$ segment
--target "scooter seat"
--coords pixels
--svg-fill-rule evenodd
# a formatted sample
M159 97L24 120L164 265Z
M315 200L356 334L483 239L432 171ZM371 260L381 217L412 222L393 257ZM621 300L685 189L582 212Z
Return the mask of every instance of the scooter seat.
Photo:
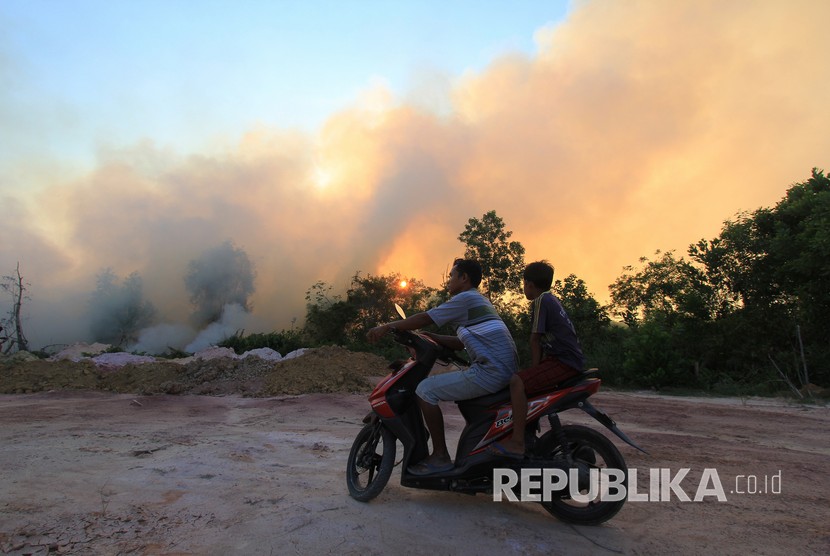
M486 408L491 406L504 404L510 400L510 393L509 388L505 388L494 393L479 397L465 400L455 401L460 406L477 407Z
M479 397L455 402L459 406L477 407L484 408L500 405L510 401L510 393L509 388L505 388L494 393ZM583 371L575 376L559 384L555 385L551 388L535 394L535 396L545 395L555 391L575 385L585 380L592 378L598 378L600 369L592 368Z
M566 380L558 385L555 389L561 389L573 386L585 380L592 378L599 378L600 371L596 368L591 368L583 371L575 376Z

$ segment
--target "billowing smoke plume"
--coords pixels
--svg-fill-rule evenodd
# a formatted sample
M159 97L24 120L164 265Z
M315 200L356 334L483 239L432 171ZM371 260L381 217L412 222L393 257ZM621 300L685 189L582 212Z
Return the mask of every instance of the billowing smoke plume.
M197 307L192 319L196 325L205 325L219 321L226 306L235 305L246 312L250 312L249 299L255 289L254 281L255 275L253 267L246 253L228 241L217 247L206 251L197 259L190 262L185 279L191 302Z
M156 314L155 306L144 298L142 280L136 271L131 274L120 283L116 274L109 268L98 274L96 288L91 297L89 306L92 340L124 346L135 340L140 330L150 325Z
M182 323L164 323L143 329L138 334L137 341L130 346L131 351L159 354L175 350L194 352L220 343L232 335L243 332L251 327L260 328L262 324L250 315L251 308L249 299L255 290L255 274L253 266L244 250L234 246L233 242L227 241L220 245L206 250L197 258L190 261L184 281L195 309L190 320L193 326Z
M790 184L807 179L813 166L827 166L830 149L830 74L823 70L830 47L830 3L817 1L607 1L576 2L567 20L553 28L539 27L536 56L508 55L451 83L440 115L376 89L330 118L315 136L260 127L223 150L189 156L147 142L102 153L96 170L82 175L55 172L55 161L0 174L0 270L19 267L31 286L27 335L34 346L77 338L78 320L94 269L110 265L115 273L141 272L145 297L158 308L159 323L184 323L192 315L191 289L184 284L190 261L229 238L243 246L257 272L256 291L242 284L235 303L254 310L267 329L278 329L305 315L304 291L320 279L342 291L355 271L378 273L399 272L438 287L449 262L464 251L457 238L467 221L494 209L526 249L525 260L550 259L561 278L575 272L601 299L622 268L659 249L681 251L701 238L717 236L723 221L738 212L775 204ZM224 305L211 294L198 302L201 321L220 318Z

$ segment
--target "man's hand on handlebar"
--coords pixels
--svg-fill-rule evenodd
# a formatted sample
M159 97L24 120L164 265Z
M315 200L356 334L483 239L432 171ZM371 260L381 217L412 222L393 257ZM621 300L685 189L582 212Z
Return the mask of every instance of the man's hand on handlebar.
M376 343L388 332L393 328L391 324L386 324L374 327L369 330L366 335L367 339L372 343Z
M375 343L381 339L385 334L391 330L406 331L416 330L424 327L433 324L432 320L426 312L418 313L400 321L396 321L375 327L369 330L366 335L370 342Z

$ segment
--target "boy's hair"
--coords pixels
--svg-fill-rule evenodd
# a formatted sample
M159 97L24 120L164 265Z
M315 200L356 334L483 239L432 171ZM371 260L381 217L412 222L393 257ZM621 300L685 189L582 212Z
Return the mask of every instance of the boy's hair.
M545 260L530 263L526 267L523 274L523 278L537 287L545 291L550 289L553 282L554 272L554 268Z
M478 288L482 278L482 270L478 261L458 258L454 261L453 266L457 268L459 274L465 274L469 277L472 288Z

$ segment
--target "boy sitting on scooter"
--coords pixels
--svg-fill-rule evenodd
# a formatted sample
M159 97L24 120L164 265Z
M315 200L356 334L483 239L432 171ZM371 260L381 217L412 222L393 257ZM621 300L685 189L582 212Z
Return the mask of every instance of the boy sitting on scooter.
M443 416L438 402L464 400L483 396L503 389L517 370L518 359L515 344L509 331L489 300L477 290L482 278L481 266L477 261L458 259L453 264L447 284L451 299L437 307L401 320L372 328L367 334L369 341L376 342L391 329L414 330L434 324L438 326L449 324L456 326L457 336L452 336L424 333L440 344L453 350L466 349L472 363L467 369L428 377L419 384L416 390L419 406L432 439L433 451L431 455L408 469L411 474L424 475L448 471L454 467L446 445Z
M522 460L525 451L524 440L527 412L527 397L550 389L557 384L580 373L584 367L585 361L573 324L558 299L549 292L553 281L554 269L547 261L539 261L527 264L523 276L523 287L526 298L533 301L530 341L531 355L531 366L517 373L510 380L511 403L513 414L513 438L492 444L487 450L492 454Z

